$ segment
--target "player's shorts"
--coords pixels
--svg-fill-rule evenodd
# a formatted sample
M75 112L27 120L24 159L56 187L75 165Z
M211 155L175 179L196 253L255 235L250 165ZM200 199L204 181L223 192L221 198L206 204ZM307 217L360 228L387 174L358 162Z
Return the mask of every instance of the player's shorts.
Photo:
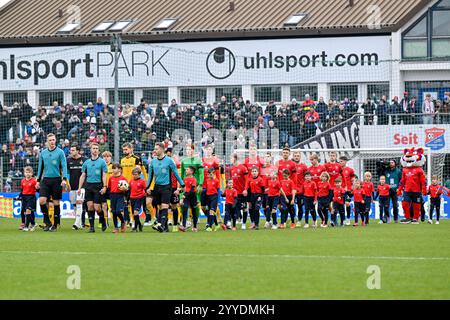
M111 202L111 210L114 214L118 214L124 211L125 203L124 198L124 194L122 193L112 193L110 194Z
M353 196L352 192L348 191L346 191L344 195L344 202L351 202L351 200Z
M179 204L180 203L180 199L179 195L175 195L175 193L177 190L177 188L172 188L172 191L170 200L170 204L175 205Z
M280 202L280 196L268 196L268 201L267 199L268 205L268 206L271 210L275 209L275 210L277 209Z
M101 196L100 191L102 188L102 183L86 183L85 190L85 200L88 202L92 201L96 204L101 204L103 199L102 194Z
M247 197L246 197L241 194L239 194L237 198L237 204L236 206L237 210L242 210L246 208L247 204Z
M102 203L106 203L108 199L109 201L110 199L110 193L109 189L107 189L104 195L101 195L102 199Z
M207 195L207 202L208 210L216 212L218 205L218 195L216 194L212 195Z
M404 192L403 195L403 201L413 203L421 203L422 201L422 194L419 192Z
M85 198L85 190L83 187L80 191L80 195L78 195L77 190L71 190L69 194L70 202L72 205L76 205L77 201L83 202Z
M50 198L50 197L54 200L61 200L62 198L62 187L61 185L62 179L59 177L55 178L43 178L40 184L39 196L42 197Z
M200 202L202 207L206 207L208 204L208 198L206 193L206 189L203 189L200 195Z
M156 205L165 204L170 204L171 197L172 193L172 190L171 185L155 185L155 187L153 191L152 192L152 197L154 200Z
M140 211L141 209L145 200L145 197L141 197L143 198L137 198L133 199L132 197L130 200L133 213L135 211L141 212Z
M36 211L36 201L37 203L36 196L34 195L23 195L21 196L22 200L22 210L24 210Z

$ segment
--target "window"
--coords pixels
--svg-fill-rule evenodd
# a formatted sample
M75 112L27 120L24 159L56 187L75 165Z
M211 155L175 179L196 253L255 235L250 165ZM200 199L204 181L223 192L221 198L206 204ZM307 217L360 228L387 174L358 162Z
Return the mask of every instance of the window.
M172 18L166 18L168 19L164 19L157 24L154 28L156 30L166 30L170 28L170 27L174 25L177 20L178 19Z
M205 88L182 88L184 89L180 89L180 103L183 104L194 104L198 101L196 100L201 100L204 104L207 100L207 89Z
M299 24L306 16L307 15L303 13L300 13L292 15L289 19L285 21L284 25L289 27L290 26L295 26Z
M318 86L316 85L297 85L295 86L291 86L290 89L290 98L291 100L295 98L295 99L299 101L303 101L305 97L306 94L309 94L311 99L314 101L318 101Z
M160 103L164 105L169 103L168 102L168 88L154 88L150 89L147 89L143 90L143 99L149 104L156 104Z
M417 104L420 108L425 97L426 93L432 93L432 96L437 98L443 101L445 93L450 91L450 80L445 81L429 81L405 82L405 91L409 92L409 96L413 98L413 96L417 98Z
M242 94L242 87L217 87L219 88L215 88L215 101L219 102L222 96L226 96L227 102L231 102L231 101L234 95L238 98L243 95Z
M79 27L81 25L78 23L68 23L60 29L59 28L58 33L69 33L73 31Z
M25 100L27 100L27 92L25 91L16 91L14 92L4 92L3 99L3 105L6 106L10 107L15 104L13 103L17 103L20 105Z
M129 104L134 105L134 90L120 90L118 91L119 103L120 101L122 105ZM109 105L115 105L115 91L113 90L109 90Z
M376 100L378 101L384 94L389 100L390 94L390 87L389 83L378 83L376 84L368 84L367 87L367 98L371 98L372 100Z
M122 31L129 26L133 22L131 21L119 21L110 27L108 31Z
M450 0L442 0L432 7L413 25L403 33L402 44L402 56L404 59L413 58L437 58L450 57Z
M56 92L52 92L48 91L50 92L39 92L39 105L41 106L48 107L53 106L54 101L57 101L60 106L64 104L64 93L61 91Z
M103 22L99 24L93 29L93 32L103 32L105 31L115 23L113 22Z
M450 10L441 10L439 11L434 11L433 14L432 43L432 49L433 57L444 57L450 55Z
M427 16L424 16L419 22L408 31L404 34L403 45L403 58L412 58L427 57L427 20L428 22Z
M266 86L257 86L259 87L254 87L254 92L255 102L260 102L264 103L268 102L272 100L278 103L281 102L281 86L272 87Z
M72 101L73 105L77 105L81 102L85 107L90 101L94 104L96 103L97 99L97 91L95 90L90 90L86 91L73 91L72 94Z
M350 99L355 98L357 101L358 95L358 85L331 85L330 88L330 98L334 100L341 101L343 101L345 97L346 98Z

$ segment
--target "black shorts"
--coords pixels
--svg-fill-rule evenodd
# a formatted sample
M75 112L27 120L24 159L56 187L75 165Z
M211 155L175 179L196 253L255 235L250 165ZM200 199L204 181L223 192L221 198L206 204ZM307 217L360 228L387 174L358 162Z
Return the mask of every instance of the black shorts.
M141 212L140 211L141 209L143 204L145 203L145 197L141 198L134 198L136 199L131 198L130 201L133 213L135 211Z
M212 195L207 195L207 202L208 210L211 211L216 211L218 206L218 195L216 194Z
M404 192L403 195L403 200L404 202L415 203L421 203L423 199L422 200L422 195L419 191L419 193L415 192Z
M62 198L62 187L61 185L62 179L59 177L55 178L43 178L40 184L39 196L42 197L50 198L50 197L54 200L61 200Z
M109 201L110 199L110 192L108 188L103 196L102 194L102 203L106 203L108 199Z
M272 210L277 209L280 202L280 196L268 196L268 207Z
M172 194L172 190L171 185L155 185L154 189L152 192L152 197L156 205L165 204L170 204L170 202Z
M177 188L172 188L171 196L170 200L170 204L175 205L179 204L180 200L180 199L179 195L175 195L175 193L177 190Z
M25 211L25 210L36 211L36 196L34 195L22 195L22 210Z
M102 183L86 183L85 188L85 201L88 202L92 201L96 204L101 204L103 199L103 195L100 194L100 190L103 188Z
M351 200L353 196L352 192L348 191L346 191L344 195L344 202L351 202Z

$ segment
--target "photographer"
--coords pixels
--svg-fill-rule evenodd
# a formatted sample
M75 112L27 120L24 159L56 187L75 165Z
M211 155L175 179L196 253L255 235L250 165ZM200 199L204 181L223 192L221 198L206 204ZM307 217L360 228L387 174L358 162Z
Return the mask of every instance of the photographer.
M400 179L401 181L402 174L401 170L397 167L397 163L395 159L390 160L388 165L386 164L384 171L384 176L386 177L386 181L390 186L389 196L391 201L392 201L393 213L395 223L399 222L398 221L398 203L397 188L398 190Z

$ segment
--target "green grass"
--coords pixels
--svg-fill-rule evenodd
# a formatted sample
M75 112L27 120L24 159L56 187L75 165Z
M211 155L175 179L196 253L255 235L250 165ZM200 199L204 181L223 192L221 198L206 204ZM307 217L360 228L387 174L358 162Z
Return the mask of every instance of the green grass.
M148 228L142 233L112 234L109 229L106 233L87 234L83 231L74 231L70 229L72 221L63 220L63 228L56 233L45 233L39 230L33 233L25 233L17 230L18 220L0 219L0 299L450 299L450 221L442 221L440 225L400 225L396 224L380 225L373 223L368 228L352 227L321 229L270 230L225 232L221 230L214 233L201 232L197 233L159 234ZM66 288L67 267L75 264L81 268L81 290L70 290ZM378 265L381 271L381 290L369 290L366 285L369 275L366 269L371 265Z

